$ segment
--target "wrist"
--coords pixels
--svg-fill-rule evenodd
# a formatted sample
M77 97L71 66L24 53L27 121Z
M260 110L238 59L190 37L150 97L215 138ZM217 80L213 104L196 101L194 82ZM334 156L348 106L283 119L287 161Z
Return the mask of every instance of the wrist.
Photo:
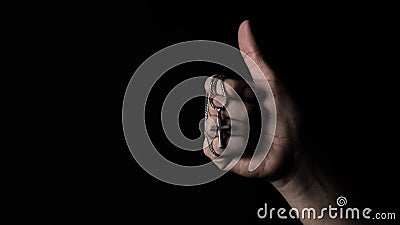
M292 166L285 175L279 179L272 182L273 186L279 191L292 207L298 208L313 207L317 208L324 207L334 202L337 196L337 190L333 185L331 180L327 179L315 161L302 152L300 152L294 157Z

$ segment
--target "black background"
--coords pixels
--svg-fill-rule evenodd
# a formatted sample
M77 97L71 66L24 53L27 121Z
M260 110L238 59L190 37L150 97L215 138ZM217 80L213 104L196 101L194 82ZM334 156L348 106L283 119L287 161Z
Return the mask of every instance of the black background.
M182 41L202 39L213 40L237 46L237 28L244 19L252 19L256 36L270 65L288 86L305 114L307 146L314 154L315 160L321 161L344 185L349 202L358 202L377 211L399 212L397 175L398 165L398 117L397 110L398 38L395 34L398 25L393 7L381 5L292 5L278 6L270 4L263 6L246 2L236 5L198 3L191 5L178 5L150 3L132 6L97 5L85 6L42 6L42 10L17 8L16 12L4 17L1 30L2 79L3 143L4 160L2 173L1 219L13 224L38 222L42 224L132 224L142 220L148 223L159 221L172 223L247 221L246 223L266 223L270 221L256 219L256 210L266 202L271 207L288 207L283 198L265 181L248 179L229 173L220 179L204 185L192 187L175 186L156 180L139 167L127 148L122 131L121 112L124 91L134 71L145 59L160 49ZM197 75L210 75L225 69L205 63L194 63L175 68L167 73L165 80L170 80L160 92L154 91L151 103L155 108L173 83ZM154 130L158 145L167 146L162 150L173 161L191 164L208 161L202 154L176 153L162 136L160 130ZM181 128L189 136L198 133L198 120L203 114L203 102L198 99L184 107L182 115L191 114L194 118ZM153 112L150 126L158 128L157 112ZM291 223L295 221L275 221L275 223Z

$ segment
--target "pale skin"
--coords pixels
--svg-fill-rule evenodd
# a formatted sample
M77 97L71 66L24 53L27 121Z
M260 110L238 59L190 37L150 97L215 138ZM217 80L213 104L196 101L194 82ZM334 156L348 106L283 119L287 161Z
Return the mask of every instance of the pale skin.
M335 206L337 197L343 195L339 188L331 178L322 172L316 163L310 159L306 152L302 150L301 141L299 135L300 131L301 115L295 104L283 85L279 82L279 78L270 68L263 58L258 47L250 27L250 22L246 20L240 25L238 33L238 42L240 50L250 58L244 57L245 61L248 66L254 82L249 85L257 86L260 74L254 73L254 68L248 62L249 58L257 64L271 87L275 99L277 116L275 133L269 153L258 168L252 172L248 170L251 156L243 156L235 166L230 170L243 176L268 180L283 196L292 207L299 209L308 207L312 207L317 210L326 207L330 204ZM246 89L246 85L241 81L230 79L226 79L224 84L230 86L243 98L245 105L250 117L254 107L254 95ZM326 218L318 220L302 219L303 224L358 224L356 223L365 224L366 221L332 219ZM216 136L213 141L213 147L220 155L225 149L218 148L218 137ZM216 158L206 146L203 151L211 160ZM216 120L216 112L209 107L210 117ZM205 86L207 92L209 79ZM229 137L225 137L225 141L229 141ZM225 118L229 118L229 115L225 115Z

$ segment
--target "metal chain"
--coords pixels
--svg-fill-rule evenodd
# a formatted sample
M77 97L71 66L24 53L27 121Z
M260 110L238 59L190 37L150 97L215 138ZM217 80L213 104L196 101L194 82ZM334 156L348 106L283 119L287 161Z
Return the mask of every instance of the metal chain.
M212 137L207 133L207 121L209 112L208 108L208 104L214 108L215 110L216 108L212 101L216 94L216 89L218 81L222 82L221 83L221 89L223 98L224 98L222 107L225 108L228 102L223 81L226 77L222 75L215 75L217 76L213 76L210 82L209 90L206 94L205 105L205 112L204 133L207 140L208 146L211 153L217 157L221 156L215 150L212 145L212 141L213 141Z

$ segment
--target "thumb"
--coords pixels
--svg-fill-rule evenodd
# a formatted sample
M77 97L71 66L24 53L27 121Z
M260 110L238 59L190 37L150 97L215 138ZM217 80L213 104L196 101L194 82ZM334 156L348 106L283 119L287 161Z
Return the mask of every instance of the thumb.
M259 48L256 42L250 26L250 20L246 20L241 23L238 32L238 40L239 48L241 51L242 56L247 66L254 81L256 80L265 79L265 78L269 81L276 81L275 76L273 72L268 65L264 60L262 56Z

